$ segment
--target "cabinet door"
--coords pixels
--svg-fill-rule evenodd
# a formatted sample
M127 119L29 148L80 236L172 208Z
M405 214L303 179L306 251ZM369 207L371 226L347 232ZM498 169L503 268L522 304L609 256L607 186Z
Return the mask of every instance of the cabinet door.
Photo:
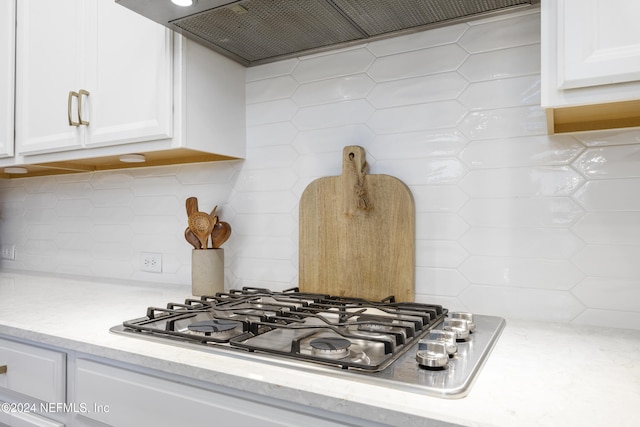
M562 89L585 87L640 80L640 26L637 21L640 14L640 2L624 0L557 0L558 26L558 86Z
M81 35L86 24L84 9L92 2L85 0L21 0L17 2L16 81L16 150L20 154L54 151L80 147L82 127L70 126L68 118L69 91L78 91L83 80L83 66L82 62L85 40Z
M0 0L0 158L5 157L12 157L14 150L13 120L14 100L14 69L15 59L14 55L15 13L15 0Z
M260 427L295 427L300 426L337 427L346 425L317 415L305 413L306 408L284 402L285 407L277 407L261 400L259 396L249 396L246 392L243 398L221 392L216 392L185 384L181 381L173 381L83 359L77 359L75 381L76 401L86 405L87 411L78 415L75 421L84 421L86 417L109 425L120 426L129 425L210 427L209 426Z
M0 426L21 427L66 427L62 423L42 417L33 413L23 412L6 412L0 411ZM0 404L4 402L0 402Z
M110 145L153 140L172 137L172 57L171 32L164 27L121 6L112 0L98 0L95 11L91 16L91 24L86 38L91 49L87 51L85 61L87 81L84 88L91 93L87 99L89 110L86 146Z
M172 85L171 34L165 28L109 0L25 0L18 3L17 57L16 146L20 154L36 154L95 146L109 145L169 138L172 133ZM89 124L77 126L69 126L69 114L74 122L79 121L78 107L82 107L82 120ZM81 94L77 97L68 97L71 91Z
M9 390L19 393L47 402L64 402L66 397L66 354L56 351L42 348L7 340L0 339L0 365L4 367L5 371L0 377L0 388Z

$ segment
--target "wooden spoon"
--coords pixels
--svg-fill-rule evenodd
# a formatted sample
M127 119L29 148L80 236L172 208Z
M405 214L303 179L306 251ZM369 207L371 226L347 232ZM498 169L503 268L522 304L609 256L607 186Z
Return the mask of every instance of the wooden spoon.
M197 236L193 233L189 227L188 226L185 230L185 237L188 243L190 243L194 248L195 249L200 249L202 248L201 243Z
M230 236L231 232L231 226L226 222L222 221L218 221L215 225L211 233L212 247L215 249L219 248L222 244L226 242Z
M186 208L187 216L189 216L194 213L198 212L198 201L196 197L190 197L186 199Z
M196 235L200 242L203 250L208 248L208 240L211 233L213 229L214 223L212 219L208 213L200 212L196 212L189 215L188 221L189 229Z

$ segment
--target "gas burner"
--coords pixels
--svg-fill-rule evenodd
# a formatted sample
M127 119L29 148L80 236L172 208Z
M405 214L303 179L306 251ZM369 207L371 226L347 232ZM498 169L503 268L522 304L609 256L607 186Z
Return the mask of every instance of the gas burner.
M359 323L357 329L360 331L372 332L387 333L393 331L394 327L395 326L391 323L394 322L390 319L373 318L372 316L364 316L360 316L356 319Z
M341 359L349 355L349 347L351 346L351 342L347 339L336 337L322 337L311 340L309 344L311 345L313 354L317 356L325 357L333 359Z
M205 336L223 337L227 337L231 335L234 329L238 326L238 322L222 319L211 319L209 320L205 320L192 323L187 326L188 330L195 333L202 334Z
M359 324L357 329L360 331L372 332L377 333L387 333L393 331L393 326L388 324L378 323L366 323L364 324Z

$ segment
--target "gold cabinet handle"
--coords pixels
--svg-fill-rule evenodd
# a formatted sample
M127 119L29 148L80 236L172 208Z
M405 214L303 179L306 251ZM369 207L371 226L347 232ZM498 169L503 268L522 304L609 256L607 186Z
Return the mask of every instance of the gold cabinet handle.
M0 374L5 374L7 371L7 365L4 365L0 366Z
M78 98L78 114L79 124L82 125L89 125L89 121L83 120L82 115L82 104L83 106L82 100L82 96L87 96L87 98L90 94L89 92L83 89L80 89L78 93L79 97Z
M74 91L70 91L69 93L68 100L68 116L69 126L79 126L81 122L77 121L72 120L72 100L74 97L77 99L78 105L80 104L80 100L79 95L78 93Z

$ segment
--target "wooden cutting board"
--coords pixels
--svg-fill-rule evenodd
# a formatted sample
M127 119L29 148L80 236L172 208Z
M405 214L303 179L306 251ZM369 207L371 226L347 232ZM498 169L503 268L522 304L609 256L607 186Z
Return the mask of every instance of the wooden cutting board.
M378 301L393 295L398 302L414 302L415 260L415 206L410 189L400 179L387 175L368 175L364 148L357 146L348 146L343 149L341 176L319 178L308 185L301 196L299 218L299 289L304 292L325 293L338 296L353 296Z

